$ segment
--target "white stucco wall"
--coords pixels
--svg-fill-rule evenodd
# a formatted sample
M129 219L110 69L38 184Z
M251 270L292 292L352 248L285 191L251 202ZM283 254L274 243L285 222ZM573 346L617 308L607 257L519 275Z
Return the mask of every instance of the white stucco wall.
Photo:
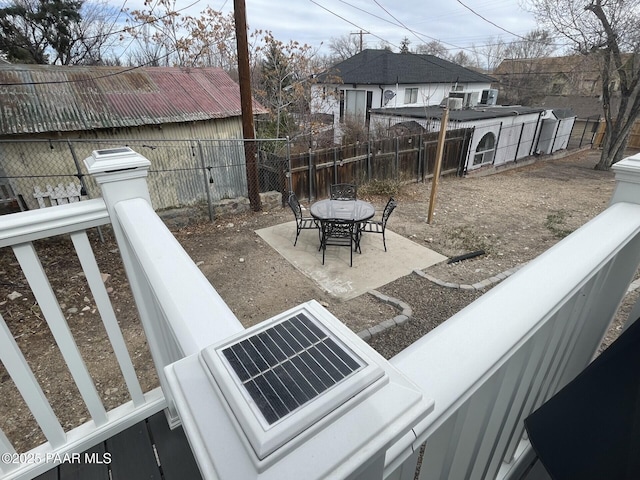
M339 96L329 94L337 90L359 90L372 92L372 108L396 108L406 106L422 106L439 105L442 101L452 90L453 86L448 83L445 84L399 84L378 85L346 84L318 84L312 86L312 94L311 109L312 113L330 113L339 114ZM476 83L472 84L459 84L456 86L464 92L480 92L491 87L490 83ZM414 103L405 103L405 89L418 88L417 101ZM383 100L383 92L388 90L394 93L394 97L385 104Z
M368 91L372 93L371 108L395 108L409 106L427 106L438 105L447 97L454 87L449 83L441 84L405 84L373 85L351 84L323 84L312 85L311 96L311 112L333 115L333 125L338 139L340 136L340 90L349 91L353 90L360 91ZM457 84L458 89L467 92L478 92L478 100L482 91L490 88L490 83L482 83L464 84ZM418 88L416 103L405 103L405 89ZM395 95L385 104L382 97L387 89Z
M485 134L491 132L495 136L496 146L492 164L498 166L521 159L530 155L532 146L535 141L537 133L539 113L528 114L481 120L467 125L475 127L466 166L468 170L479 169L482 165L473 165L474 157L480 143Z
M532 148L536 141L541 123L539 121L540 113L532 113L513 116L509 116L464 122L455 125L451 124L450 128L463 128L474 127L474 134L470 146L466 163L467 171L481 168L483 164L473 165L474 159L479 144L487 133L492 133L497 144L493 155L488 163L497 166L525 158L532 153ZM378 122L384 125L391 125L406 121L415 121L429 131L439 131L441 121L386 115L380 113L372 115L372 122ZM554 151L565 148L566 144L562 147L558 144L554 146Z

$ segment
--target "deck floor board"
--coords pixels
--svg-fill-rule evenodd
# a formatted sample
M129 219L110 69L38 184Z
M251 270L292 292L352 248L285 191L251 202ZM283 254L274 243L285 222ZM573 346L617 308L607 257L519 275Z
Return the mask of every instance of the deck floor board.
M64 463L38 476L35 480L120 480L134 480L152 479L175 480L180 479L201 480L201 476L182 427L173 430L169 429L164 413L162 411L112 437L81 454L78 461Z
M147 422L150 430L152 439L162 466L163 475L166 480L201 479L200 473L187 440L186 436L182 428L171 430L163 413L164 412L160 412L161 415L155 415L149 418Z
M109 480L108 464L104 463L97 463L100 461L104 461L105 445L102 443L80 454L79 461L71 463L63 463L58 467L60 479L71 480L82 480L86 479L97 480Z
M106 449L112 454L112 462L110 466L113 480L128 480L132 479L143 480L147 479L151 480L160 478L160 470L153 450L153 446L149 436L146 421L143 421L106 440Z

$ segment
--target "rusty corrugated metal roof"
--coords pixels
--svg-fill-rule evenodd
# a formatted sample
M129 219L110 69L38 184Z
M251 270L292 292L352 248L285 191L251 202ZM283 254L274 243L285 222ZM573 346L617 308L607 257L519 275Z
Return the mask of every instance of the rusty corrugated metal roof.
M222 69L214 68L142 67L133 69L122 67L66 66L38 65L0 65L0 134L17 134L91 130L105 128L116 128L196 121L241 116L240 88ZM254 114L266 113L265 109L254 101Z

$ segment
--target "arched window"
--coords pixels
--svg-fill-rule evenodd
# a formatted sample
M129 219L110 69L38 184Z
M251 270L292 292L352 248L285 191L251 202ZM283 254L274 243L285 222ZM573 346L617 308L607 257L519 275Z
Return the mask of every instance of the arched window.
M490 132L484 135L476 148L476 152L474 158L473 165L479 165L489 163L493 161L495 153L495 135Z

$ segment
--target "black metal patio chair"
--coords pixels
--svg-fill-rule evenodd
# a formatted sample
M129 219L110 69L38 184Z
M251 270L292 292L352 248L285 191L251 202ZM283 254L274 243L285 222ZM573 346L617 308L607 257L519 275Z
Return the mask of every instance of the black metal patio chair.
M382 234L385 253L387 251L385 231L388 220L391 214L397 205L397 203L392 196L384 208L381 220L370 220L361 224L358 233L358 241L357 248L360 249L359 241L361 233L375 233Z
M326 246L346 246L350 247L350 266L353 266L353 251L358 247L358 226L356 222L347 220L327 220L321 222L321 227L322 235L321 239L322 259L322 263L324 266Z
M308 230L317 229L318 231L319 240L321 240L320 226L315 218L303 216L301 206L295 192L290 192L288 203L295 216L296 222L296 237L293 245L296 246L299 234L303 230L310 229Z
M330 199L335 200L356 200L357 194L357 186L354 184L346 184L343 183L339 184L332 184L330 187Z

